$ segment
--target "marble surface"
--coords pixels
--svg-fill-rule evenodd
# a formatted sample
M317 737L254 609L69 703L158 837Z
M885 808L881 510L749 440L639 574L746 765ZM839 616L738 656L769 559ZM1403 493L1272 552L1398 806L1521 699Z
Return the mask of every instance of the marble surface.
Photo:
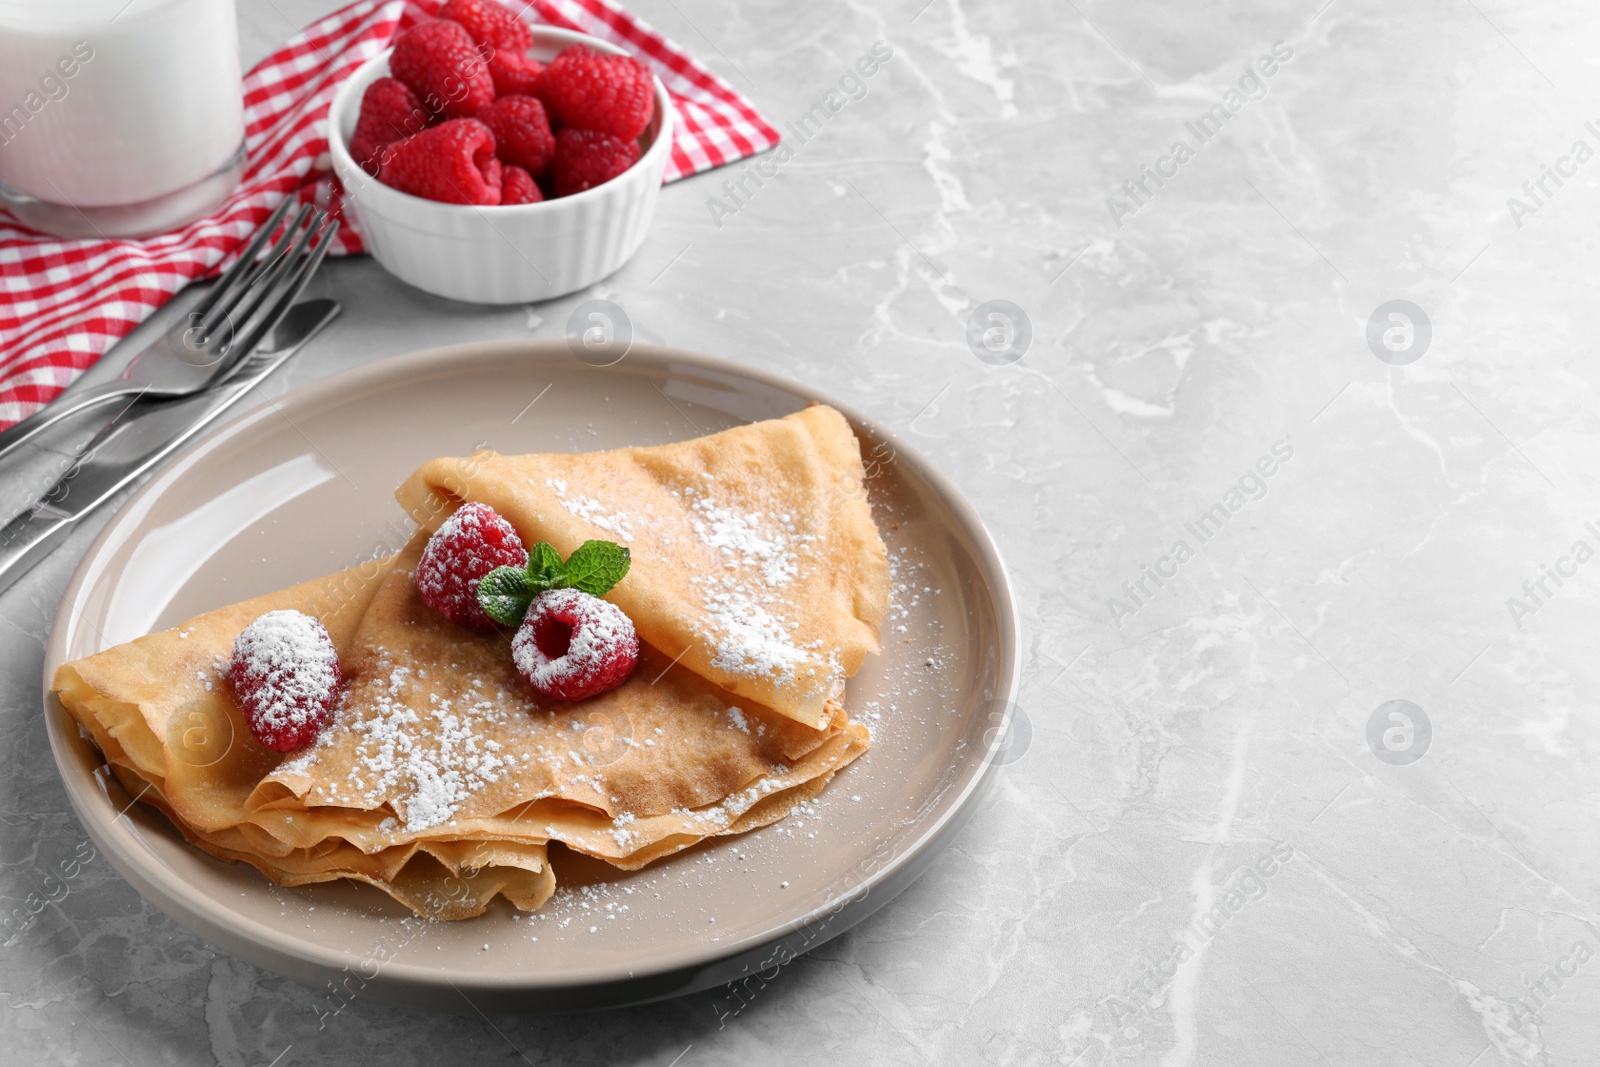
M1600 29L1582 4L1493 0L1011 4L635 0L639 12L735 82L780 124L807 111L881 38L894 58L737 211L713 212L725 172L665 189L652 237L631 265L590 292L530 309L466 308L405 290L369 259L331 264L315 285L347 308L337 325L266 387L277 392L362 362L463 339L558 335L576 302L596 295L624 306L642 338L726 355L816 384L881 419L940 464L987 518L1014 574L1026 625L1025 737L963 837L917 885L860 927L796 962L736 1016L721 991L604 1015L556 1018L409 1013L358 1000L318 1028L324 997L222 954L155 911L84 845L52 765L37 702L44 632L92 528L0 598L0 899L13 915L33 893L51 900L0 944L0 1062L26 1064L515 1063L701 1065L760 1063L1156 1065L1580 1065L1600 1057L1600 868L1597 858L1600 487L1593 240L1600 213L1600 111L1594 110ZM1025 312L1032 338L1020 361L984 362L967 340L974 309L999 298ZM247 63L332 5L316 0L241 4ZM1416 305L1408 322L1372 313L1396 299ZM1210 135L1188 125L1232 102ZM1246 74L1279 41L1271 76Z

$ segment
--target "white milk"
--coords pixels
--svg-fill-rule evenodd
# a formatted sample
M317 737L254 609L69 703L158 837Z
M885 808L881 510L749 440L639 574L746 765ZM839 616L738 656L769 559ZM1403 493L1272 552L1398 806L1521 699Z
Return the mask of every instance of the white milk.
M213 177L235 157L243 141L241 79L234 0L0 0L0 180L31 198L77 209L135 205L178 194ZM207 194L208 206L221 198Z

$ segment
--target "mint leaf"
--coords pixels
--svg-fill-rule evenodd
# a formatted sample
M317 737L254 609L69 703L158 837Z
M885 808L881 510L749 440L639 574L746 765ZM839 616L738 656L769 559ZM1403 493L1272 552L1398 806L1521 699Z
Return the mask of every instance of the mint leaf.
M631 554L628 548L603 540L589 540L580 545L565 562L561 575L561 585L579 590L595 596L602 596L616 585L628 572L631 562Z
M534 598L551 589L572 588L601 597L626 575L632 559L629 549L607 541L591 540L583 543L565 563L556 549L547 542L538 542L530 551L527 569L505 566L494 569L480 580L477 593L478 601L485 613L497 623L510 627L520 626Z
M535 590L541 592L558 586L564 565L559 552L547 542L540 541L530 551L527 572L534 584Z
M501 625L515 627L521 624L534 596L539 591L527 572L516 567L502 566L491 571L480 580L477 592L478 601L485 614Z

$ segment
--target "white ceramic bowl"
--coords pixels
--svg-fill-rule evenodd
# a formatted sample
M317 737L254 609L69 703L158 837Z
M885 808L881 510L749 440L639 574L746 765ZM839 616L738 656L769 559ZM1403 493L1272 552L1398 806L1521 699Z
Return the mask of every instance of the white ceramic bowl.
M391 273L422 290L458 300L488 304L526 303L554 298L586 287L618 270L637 250L647 235L672 143L673 109L663 85L654 79L656 110L641 140L644 148L640 161L617 178L584 192L535 204L489 207L448 204L412 196L380 183L358 167L347 148L367 85L389 73L388 50L362 65L340 89L331 104L329 145L334 169L344 186L346 209L352 212L370 253ZM624 54L617 46L577 32L535 26L530 56L545 64L570 44L580 43L600 52Z

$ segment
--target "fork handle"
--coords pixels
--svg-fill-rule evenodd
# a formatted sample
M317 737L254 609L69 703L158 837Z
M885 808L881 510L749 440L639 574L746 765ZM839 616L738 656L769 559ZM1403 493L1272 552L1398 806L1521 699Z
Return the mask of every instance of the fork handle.
M90 408L121 397L135 398L144 391L144 387L130 386L126 381L116 380L83 389L68 401L53 404L31 415L0 434L0 459L58 422Z

